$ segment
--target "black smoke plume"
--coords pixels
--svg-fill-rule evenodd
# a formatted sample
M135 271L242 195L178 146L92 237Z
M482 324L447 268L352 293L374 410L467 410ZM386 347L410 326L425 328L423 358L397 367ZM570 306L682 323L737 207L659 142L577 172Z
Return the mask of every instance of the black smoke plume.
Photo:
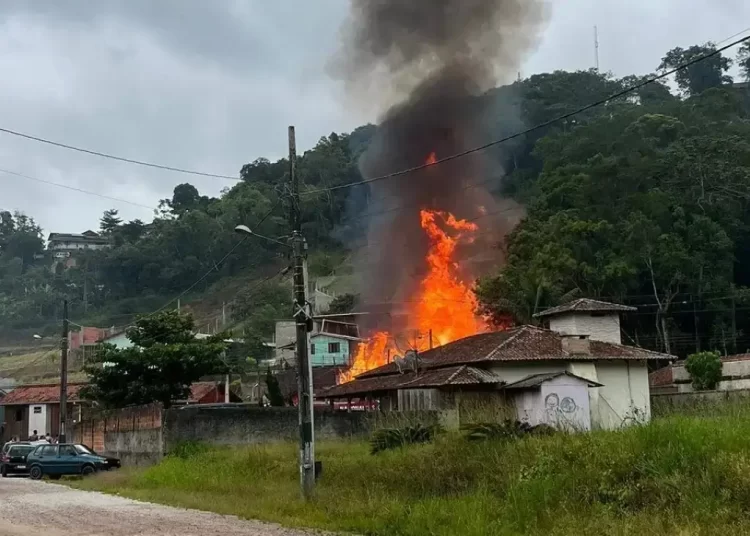
M500 82L514 80L520 62L536 40L543 18L543 0L351 0L350 16L344 28L343 47L333 66L344 80L350 97L361 104L377 103L385 109L374 140L359 163L364 178L375 177L423 164L433 152L440 159L486 142L499 123L507 130L520 127L517 110L488 97L486 92ZM502 238L520 212L510 201L499 200L489 193L499 186L503 171L496 154L478 153L403 176L371 183L370 188L368 243L358 265L364 275L363 304L394 302L393 311L414 292L425 269L426 238L420 227L419 209L435 209L454 213L458 217L477 221L481 236L472 248L462 252L463 259L475 258L478 249L487 249Z

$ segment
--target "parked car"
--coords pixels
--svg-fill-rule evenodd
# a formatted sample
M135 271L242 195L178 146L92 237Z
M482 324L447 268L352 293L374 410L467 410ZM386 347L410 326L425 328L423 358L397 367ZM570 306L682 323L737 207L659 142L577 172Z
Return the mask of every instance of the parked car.
M90 475L100 470L108 470L108 463L105 457L79 451L74 444L38 445L27 457L27 464L30 477L35 480L40 480L45 474L52 479L56 480L65 475Z
M101 457L106 459L107 463L107 470L115 469L119 469L121 466L121 462L119 458L104 456L97 453L92 449L85 445L81 444L76 444L75 447L78 452L82 454L87 454Z
M0 474L4 477L14 474L28 474L27 455L36 448L32 444L25 443L7 443L3 448L2 454L0 458Z

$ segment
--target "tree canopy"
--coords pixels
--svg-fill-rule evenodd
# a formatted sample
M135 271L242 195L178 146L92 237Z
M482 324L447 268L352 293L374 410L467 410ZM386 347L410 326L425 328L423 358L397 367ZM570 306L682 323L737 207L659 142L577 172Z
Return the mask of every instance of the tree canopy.
M168 407L175 401L189 399L191 384L206 376L225 372L227 368L221 357L227 346L218 337L200 340L196 339L194 322L191 316L171 310L137 319L135 326L127 330L127 337L133 343L132 347L123 349L108 345L103 345L94 361L85 368L90 377L90 382L82 391L83 397L97 402L105 407L115 408L159 402Z

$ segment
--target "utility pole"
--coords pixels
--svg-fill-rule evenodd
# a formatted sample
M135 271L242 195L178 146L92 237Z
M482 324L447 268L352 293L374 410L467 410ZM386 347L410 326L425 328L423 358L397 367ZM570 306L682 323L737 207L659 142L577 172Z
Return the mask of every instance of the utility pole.
M68 301L64 299L63 308L63 321L61 347L60 394L60 418L59 443L65 443L67 439L66 433L67 417L67 372L68 350L68 334L69 330L68 313Z
M300 451L299 455L301 492L304 499L311 499L315 483L314 428L312 371L308 353L309 349L309 338L308 325L310 320L307 301L306 258L306 245L301 232L301 220L299 182L296 166L296 140L294 127L290 126L288 131L291 192L291 211L294 266L294 316L296 323L296 335L299 425L300 429Z
M594 25L594 39L595 61L595 68L597 72L598 72L600 68L599 57L599 46L598 31L598 27Z

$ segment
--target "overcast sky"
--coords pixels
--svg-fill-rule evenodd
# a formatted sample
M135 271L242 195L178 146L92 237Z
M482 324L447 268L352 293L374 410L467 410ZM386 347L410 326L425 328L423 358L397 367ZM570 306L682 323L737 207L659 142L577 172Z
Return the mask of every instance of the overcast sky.
M339 43L338 29L347 12L347 0L120 0L0 0L0 127L130 158L235 176L243 164L259 157L278 158L286 152L286 125L296 124L300 151L311 147L319 137L334 131L348 131L366 121L377 120L345 106L340 83L329 78L324 65ZM584 69L593 66L593 25L599 26L601 68L619 75L653 72L669 48L724 39L750 26L750 3L739 0L555 0L539 46L523 60L522 76L557 69ZM0 133L0 168L153 207L180 182L193 182L202 192L215 195L232 181L191 177L80 154ZM21 210L36 218L47 232L79 232L96 227L102 211L115 207L126 218L151 219L151 210L50 186L0 172L0 209Z

